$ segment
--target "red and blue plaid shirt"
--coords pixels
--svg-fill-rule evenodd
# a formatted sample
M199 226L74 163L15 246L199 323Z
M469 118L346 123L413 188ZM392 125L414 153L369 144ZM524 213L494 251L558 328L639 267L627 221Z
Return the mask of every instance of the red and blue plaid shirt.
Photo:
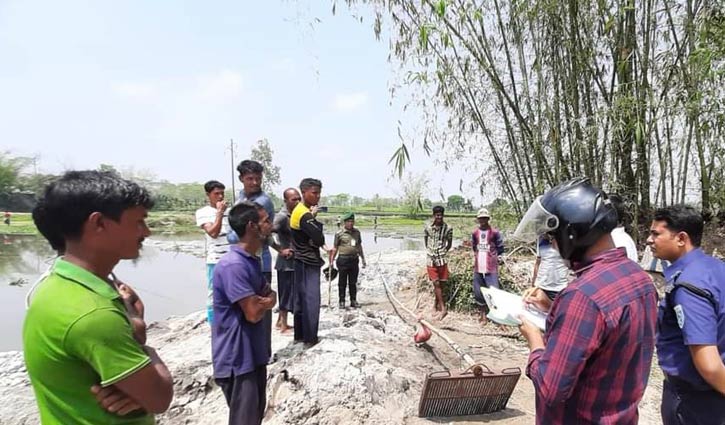
M547 320L547 330L544 336L546 348L533 351L530 355L526 372L536 388L536 424L636 424L638 420L637 406L643 395L649 375L654 348L657 313L657 293L648 275L634 262L628 259L624 249L613 249L598 254L577 270L578 277L561 292L554 302Z

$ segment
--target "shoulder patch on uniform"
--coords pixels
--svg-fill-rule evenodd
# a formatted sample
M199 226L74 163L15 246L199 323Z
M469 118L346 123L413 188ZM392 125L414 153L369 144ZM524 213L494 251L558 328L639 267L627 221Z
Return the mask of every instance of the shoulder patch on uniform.
M680 329L684 328L685 320L685 315L684 310L682 306L678 304L674 308L675 314L676 312L677 322Z

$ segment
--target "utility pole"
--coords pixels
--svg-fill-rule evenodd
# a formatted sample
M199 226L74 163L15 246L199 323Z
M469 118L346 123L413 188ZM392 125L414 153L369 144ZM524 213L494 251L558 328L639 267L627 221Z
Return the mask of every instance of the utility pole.
M232 189L232 204L236 203L235 195L236 197L235 182L235 177L234 154L234 144L233 139L230 139L230 148L231 156L230 154L231 171L231 175L232 181L231 179Z

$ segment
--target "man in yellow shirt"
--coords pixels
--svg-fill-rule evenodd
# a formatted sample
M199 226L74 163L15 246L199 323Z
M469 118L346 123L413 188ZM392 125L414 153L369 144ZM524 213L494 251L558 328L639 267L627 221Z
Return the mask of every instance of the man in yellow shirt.
M294 340L305 343L308 347L314 345L318 342L318 335L320 304L320 269L324 262L320 255L320 249L324 246L325 242L322 223L316 220L317 207L321 194L322 183L318 179L306 178L300 182L300 189L302 196L302 201L293 210L290 219L290 226L292 234L292 244L294 253L295 271Z

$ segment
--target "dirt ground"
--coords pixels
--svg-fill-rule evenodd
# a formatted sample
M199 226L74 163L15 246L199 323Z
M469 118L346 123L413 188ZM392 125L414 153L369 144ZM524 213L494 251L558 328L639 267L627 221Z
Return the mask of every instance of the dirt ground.
M465 370L468 365L440 338L434 335L427 343L416 346L413 341L416 318L401 310L397 310L385 295L382 275L405 306L429 319L433 300L430 290L418 290L417 281L425 266L425 256L415 251L398 251L369 259L370 266L362 271L358 299L363 305L362 309L346 310L323 307L320 320L320 343L309 350L293 342L291 336L274 331L272 338L273 361L269 367L268 398L269 414L264 423L271 425L293 424L306 425L358 424L381 425L400 424L423 425L439 423L464 424L484 423L531 424L535 421L534 387L523 372L505 410L487 415L436 419L418 418L417 409L425 376L431 372ZM226 423L227 408L221 393L213 383L209 331L203 311L184 317L173 317L150 326L149 339L165 360L175 378L175 399L169 411L157 418L159 424L220 425ZM506 328L491 324L480 326L475 315L452 312L442 321L433 322L477 361L496 371L517 366L524 372L529 350L515 328ZM8 402L0 405L0 424L25 425L38 423L34 400L20 352L0 353L0 398ZM659 411L662 376L654 360L648 388L640 405L640 424L660 424ZM512 275L519 280L531 270L530 257L509 264ZM327 285L323 282L322 301L327 303ZM338 288L332 283L333 307Z
M448 423L464 424L485 423L522 424L533 424L535 419L535 407L534 388L530 380L524 374L529 352L525 340L521 338L516 328L499 326L490 322L484 326L479 325L475 315L450 312L444 320L432 323L443 331L473 357L475 361L486 365L493 370L499 371L506 368L519 367L522 371L522 375L509 401L505 410L494 414L438 419L407 418L406 424ZM662 389L662 374L654 359L647 389L639 407L640 425L661 424L659 409ZM418 348L429 351L431 359L430 371L464 369L468 366L448 345L444 340L434 335L427 344ZM419 298L420 311L429 317L433 301L432 294L417 294L413 287L403 287L396 295L408 308L413 307ZM378 300L367 308L396 312L392 303L385 299ZM415 320L406 313L400 310L401 317L413 327Z

